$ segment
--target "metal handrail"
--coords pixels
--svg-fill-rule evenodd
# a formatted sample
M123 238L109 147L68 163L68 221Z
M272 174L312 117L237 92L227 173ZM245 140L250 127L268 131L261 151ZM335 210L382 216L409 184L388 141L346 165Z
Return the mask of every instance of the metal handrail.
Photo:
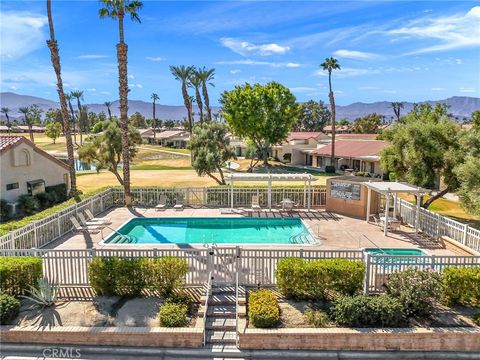
M128 235L124 234L122 234L115 229L107 225L104 225L104 227L109 229L113 231L116 234L120 236L120 238L127 238L128 240L132 240L132 237ZM102 240L104 240L103 231L103 227L101 230L101 234Z
M239 347L239 274L237 270L236 274L235 291L235 296L236 316L236 341L236 346Z
M208 279L205 294L205 302L203 318L204 334L203 340L203 344L205 347L207 333L206 324L208 308L209 300L211 294L212 286L212 272L210 271L208 275Z

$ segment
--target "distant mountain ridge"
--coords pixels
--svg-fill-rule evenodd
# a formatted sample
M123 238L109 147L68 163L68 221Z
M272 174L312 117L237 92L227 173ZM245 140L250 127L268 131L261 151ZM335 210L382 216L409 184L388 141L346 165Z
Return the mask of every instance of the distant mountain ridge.
M35 104L45 111L51 108L59 108L58 102L33 96L21 95L10 92L2 92L0 95L0 101L1 107L8 107L10 110L10 117L13 119L18 119L22 117L18 110L21 107L29 106ZM337 113L337 119L341 119L345 118L351 121L357 118L374 112L386 116L387 121L393 117L393 112L388 101L380 101L382 102L367 103L357 102L349 105L336 107ZM480 109L480 98L474 97L455 96L443 100L425 101L420 103L428 103L433 105L437 103L445 103L450 106L449 111L454 116L461 121L464 117L469 118L472 112ZM160 119L182 120L186 115L186 111L183 105L175 106L156 104L156 116ZM152 116L152 103L147 102L140 100L129 100L129 115L138 112L148 118ZM105 104L86 104L90 111L97 113L103 111L107 113ZM410 112L413 107L413 102L403 102L404 106L402 110L403 114ZM119 115L119 101L114 101L111 106L112 114ZM219 107L212 107L213 112L217 112ZM199 110L194 106L194 113Z

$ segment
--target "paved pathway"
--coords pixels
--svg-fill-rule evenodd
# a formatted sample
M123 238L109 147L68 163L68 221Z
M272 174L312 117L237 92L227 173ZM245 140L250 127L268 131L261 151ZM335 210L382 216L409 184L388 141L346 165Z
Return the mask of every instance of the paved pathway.
M191 157L191 154L179 152L166 150L150 148L142 147L138 147L138 149L149 150L157 152L172 154L177 155L189 157Z

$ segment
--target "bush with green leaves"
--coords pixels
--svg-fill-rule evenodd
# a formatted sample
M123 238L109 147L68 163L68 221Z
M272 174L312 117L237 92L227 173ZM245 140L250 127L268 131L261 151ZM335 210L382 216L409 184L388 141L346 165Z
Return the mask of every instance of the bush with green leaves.
M170 327L179 327L186 326L188 322L187 315L188 317L188 306L184 304L172 302L167 302L160 306L159 313L159 318L161 326Z
M38 281L42 276L42 259L34 257L0 257L0 292L15 296L22 295L28 290L30 286L36 287Z
M308 324L312 325L317 328L322 328L327 326L329 322L329 318L328 315L324 312L325 311L308 308L309 309L306 309L303 315L305 320Z
M2 199L0 199L0 221L6 221L10 219L11 217L10 211L9 210L8 203L6 200Z
M269 328L274 327L278 324L280 317L280 312L277 298L271 290L260 289L250 292L248 300L248 314L250 323L257 328Z
M359 295L351 297L349 296L340 297L335 300L330 310L333 318L337 325L341 326L356 327L393 327L400 326L403 322L403 305L398 299L390 295L383 294L377 296Z
M9 324L12 320L16 318L19 312L20 308L20 302L14 297L10 295L4 294L0 294L0 325L4 325Z
M35 213L39 208L38 200L34 197L29 195L21 195L18 199L18 212L22 215L31 215Z
M344 295L352 295L362 290L365 270L364 262L345 259L328 259L305 261L307 260L291 257L282 259L277 264L276 278L281 293L289 298L304 299L324 299Z
M162 296L168 297L172 294L174 290L179 288L184 284L185 276L188 272L189 268L186 260L174 257L168 256L162 258L151 260L148 265L149 269L148 271L150 279L149 280L149 284L155 289L159 291Z
M330 174L334 174L336 171L335 166L328 165L326 166L325 167L325 173Z
M472 316L472 318L474 323L478 326L480 326L480 312L476 313Z
M450 305L454 305L459 304L467 306L480 306L480 267L446 267L443 272L443 277L442 281L443 285L443 298L446 303Z
M441 274L428 270L422 270L415 268L411 268L406 270L392 273L388 277L386 286L389 294L395 297L404 305L405 313L406 317L427 317L431 314L435 302L440 298L441 292Z

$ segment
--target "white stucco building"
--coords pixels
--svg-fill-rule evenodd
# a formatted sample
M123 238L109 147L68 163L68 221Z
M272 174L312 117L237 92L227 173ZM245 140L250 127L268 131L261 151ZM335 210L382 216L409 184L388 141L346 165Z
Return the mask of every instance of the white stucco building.
M63 161L59 160L40 149L33 143L29 140L21 136L0 136L0 198L10 203L15 203L20 196L25 194L34 195L45 191L45 187L66 183L68 192L69 186L69 167Z

